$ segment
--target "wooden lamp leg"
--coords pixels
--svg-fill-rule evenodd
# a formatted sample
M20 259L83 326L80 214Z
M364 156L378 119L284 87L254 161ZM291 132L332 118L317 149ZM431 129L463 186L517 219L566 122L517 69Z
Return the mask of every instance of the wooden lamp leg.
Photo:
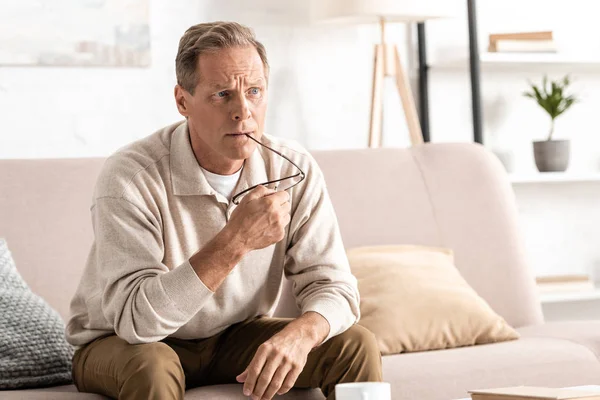
M410 87L410 83L400 61L399 52L397 46L394 46L395 76L396 84L404 111L410 137L411 143L413 146L425 143L424 142L418 115L415 105L413 96Z
M399 52L397 46L385 44L385 22L383 18L380 21L382 44L378 44L375 48L371 111L369 141L369 147L373 148L380 147L382 140L383 106L383 85L385 76L391 76L395 79L397 88L403 108L408 128L411 143L413 146L423 144L424 142L418 115L415 105L409 81L400 61Z
M384 45L376 45L374 57L374 67L372 87L371 113L370 120L369 147L376 148L381 145L383 112L382 101L384 77Z

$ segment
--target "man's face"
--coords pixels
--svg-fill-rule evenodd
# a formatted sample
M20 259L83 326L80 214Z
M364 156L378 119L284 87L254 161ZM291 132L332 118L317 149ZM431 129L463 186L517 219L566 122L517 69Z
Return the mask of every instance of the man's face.
M183 112L178 98L179 112L188 117L188 122L194 148L199 147L206 157L212 158L211 163L218 165L237 164L251 155L257 144L243 134L248 133L258 140L262 136L267 105L267 81L264 67L261 58L253 46L219 50L218 52L202 54L199 58L197 67L199 79L193 95L181 89L176 89L176 97L182 97L186 107Z

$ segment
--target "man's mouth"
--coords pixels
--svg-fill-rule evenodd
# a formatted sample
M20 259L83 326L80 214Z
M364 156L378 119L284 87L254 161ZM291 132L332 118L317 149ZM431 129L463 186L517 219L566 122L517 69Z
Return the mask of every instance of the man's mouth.
M228 134L226 135L229 136L242 136L249 135L253 133L252 131L248 131L246 132L236 132Z

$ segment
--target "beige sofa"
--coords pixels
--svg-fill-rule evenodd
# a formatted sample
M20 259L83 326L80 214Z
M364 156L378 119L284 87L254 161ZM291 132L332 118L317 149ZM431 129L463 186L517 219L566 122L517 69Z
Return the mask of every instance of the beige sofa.
M392 383L393 399L445 400L464 397L468 389L521 384L557 386L600 384L600 323L595 321L544 324L532 274L529 269L518 225L516 208L512 190L501 164L481 146L472 144L430 144L413 149L377 149L313 152L324 172L332 200L336 209L346 247L382 244L420 244L452 247L455 251L457 266L468 281L489 304L523 335L519 341L446 350L386 356L383 360L384 379ZM83 268L92 238L89 208L93 184L102 163L101 159L63 159L59 160L0 160L0 237L5 237L21 272L34 291L41 295L67 319L70 301ZM2 399L94 399L102 396L76 393L73 385L48 389L0 392ZM186 399L244 399L239 384L188 390ZM298 390L286 395L285 399L324 399L318 390ZM286 290L278 314L291 317L295 311Z

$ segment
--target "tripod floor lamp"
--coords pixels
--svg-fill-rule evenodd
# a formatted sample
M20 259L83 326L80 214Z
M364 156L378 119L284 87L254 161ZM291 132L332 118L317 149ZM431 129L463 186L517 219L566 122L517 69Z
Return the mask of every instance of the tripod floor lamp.
M375 148L381 146L382 136L383 108L383 86L385 77L392 77L395 81L402 105L412 145L418 145L424 142L418 115L408 76L402 65L397 45L385 43L385 31L386 23L397 22L409 23L414 22L422 22L429 19L438 18L448 15L448 0L313 0L313 18L318 21L329 22L364 24L375 23L379 24L381 35L381 42L375 45L369 138L369 147Z

